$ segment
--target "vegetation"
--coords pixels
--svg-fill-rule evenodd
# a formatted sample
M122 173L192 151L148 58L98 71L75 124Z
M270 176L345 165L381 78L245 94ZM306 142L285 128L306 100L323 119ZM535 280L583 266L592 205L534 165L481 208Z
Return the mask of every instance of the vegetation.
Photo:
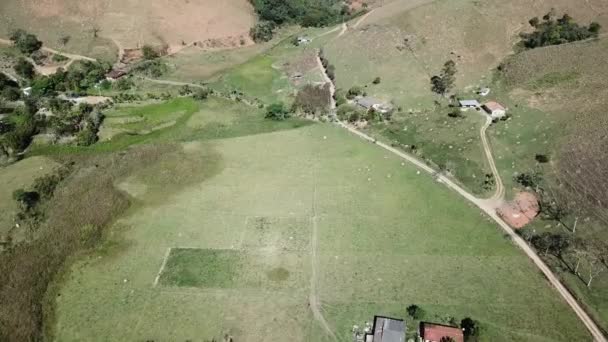
M38 76L32 80L31 84L32 90L32 94L38 96L52 96L57 92L68 91L77 94L81 94L92 88L100 82L105 79L105 74L111 69L109 64L87 61L77 61L66 70L59 69L55 74L47 76Z
M305 26L325 26L337 22L343 15L337 1L333 0L250 0L259 16L262 20L269 21L279 25L286 23L296 23Z
M34 78L35 74L35 69L33 65L28 61L24 58L19 58L15 65L14 64L14 69L18 76L19 76L25 79L30 80Z
M25 31L21 29L17 29L11 33L10 39L21 53L29 55L34 52L39 50L42 46L42 42L38 40L36 36Z
M257 43L270 41L273 37L273 33L276 26L275 22L269 21L262 21L255 24L255 26L251 28L250 33L251 38Z
M556 45L583 40L597 37L601 28L600 24L596 22L592 22L589 26L582 26L576 23L572 17L566 13L561 17L556 19L553 10L542 17L542 21L537 17L532 18L529 22L531 26L535 28L534 32L521 34L523 46L530 49L551 45Z
M273 103L267 107L265 118L279 121L284 120L290 117L290 112L288 111L283 103Z
M455 76L457 71L455 62L449 59L444 65L440 75L436 75L431 78L431 90L436 93L445 96L453 87L455 83Z
M329 110L331 102L331 94L329 88L329 83L322 86L315 86L309 84L300 89L293 104L293 112L298 110L308 114L324 114Z
M142 49L143 57L146 60L151 60L155 59L159 57L159 53L152 47L149 45L144 45Z
M132 70L132 72L139 73L149 77L156 78L160 77L168 71L168 67L166 63L161 59L155 58L157 59L148 60L138 63Z
M415 320L420 320L424 318L424 310L418 306L414 304L411 305L406 308L406 310L407 312L410 317Z
M7 77L4 73L0 73L0 96L5 99L9 101L14 101L20 99L21 93L18 83Z

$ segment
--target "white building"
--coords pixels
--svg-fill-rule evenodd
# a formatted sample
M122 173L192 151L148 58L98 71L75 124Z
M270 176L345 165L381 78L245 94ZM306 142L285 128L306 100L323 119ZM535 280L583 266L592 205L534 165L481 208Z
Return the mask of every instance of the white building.
M477 108L480 107L480 103L476 100L459 100L459 105L461 109Z
M503 118L506 114L506 108L500 104L494 101L486 102L483 106L484 109L492 118L497 119Z

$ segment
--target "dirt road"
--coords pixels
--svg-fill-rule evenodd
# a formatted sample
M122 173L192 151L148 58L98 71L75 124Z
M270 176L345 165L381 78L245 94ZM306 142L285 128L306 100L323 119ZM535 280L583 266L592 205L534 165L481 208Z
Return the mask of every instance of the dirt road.
M505 191L503 183L495 162L490 145L489 144L486 133L488 128L492 125L492 118L484 113L480 113L486 118L486 122L480 130L480 135L485 155L489 166L494 177L496 187L494 194L487 200L494 202L495 208L499 207L504 199Z
M438 182L458 193L468 201L478 207L497 223L509 237L514 244L524 251L549 282L557 291L580 319L597 342L608 342L601 330L575 299L549 267L545 264L535 251L508 225L497 215L493 201L476 197L445 176L437 172L422 161L404 152L377 140L349 125L338 120L337 124L353 134L386 150L409 162L428 174L435 175ZM500 178L492 156L491 149L487 141L486 131L491 123L491 121L483 126L480 132L486 155L493 172L497 181L497 190L493 197L504 195L504 188L500 180L500 189L498 189ZM318 62L326 80L333 84L327 75L325 70L322 66L320 59L318 57ZM336 87L331 86L332 96ZM335 109L335 103L332 103L332 109Z

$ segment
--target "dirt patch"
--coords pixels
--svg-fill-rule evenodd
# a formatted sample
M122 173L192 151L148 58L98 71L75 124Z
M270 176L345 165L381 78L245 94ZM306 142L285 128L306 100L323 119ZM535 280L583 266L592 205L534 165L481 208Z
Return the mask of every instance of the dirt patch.
M164 0L133 0L115 1L107 0L91 1L63 0L25 0L20 2L19 6L32 20L41 19L59 23L63 21L79 24L86 30L98 29L100 36L116 39L125 47L139 48L145 43L154 44L180 45L183 41L187 44L197 41L205 41L209 39L223 39L229 37L247 36L249 29L256 23L253 8L248 0L228 0L220 1L212 0L182 1L168 2Z
M515 228L522 228L533 220L538 214L540 210L538 200L534 194L529 192L519 192L513 201L505 203L504 205L497 209L497 212L501 218L511 226Z

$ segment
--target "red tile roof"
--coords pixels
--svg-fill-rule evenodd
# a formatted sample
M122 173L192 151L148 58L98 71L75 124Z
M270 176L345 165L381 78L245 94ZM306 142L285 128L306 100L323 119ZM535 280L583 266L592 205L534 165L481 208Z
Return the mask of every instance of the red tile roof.
M488 110L492 111L499 110L503 110L504 112L505 108L502 105L494 101L490 101L484 104L484 105Z
M420 334L423 340L426 341L440 342L442 337L451 337L456 342L464 342L463 332L460 328L443 325L424 322L420 322Z

